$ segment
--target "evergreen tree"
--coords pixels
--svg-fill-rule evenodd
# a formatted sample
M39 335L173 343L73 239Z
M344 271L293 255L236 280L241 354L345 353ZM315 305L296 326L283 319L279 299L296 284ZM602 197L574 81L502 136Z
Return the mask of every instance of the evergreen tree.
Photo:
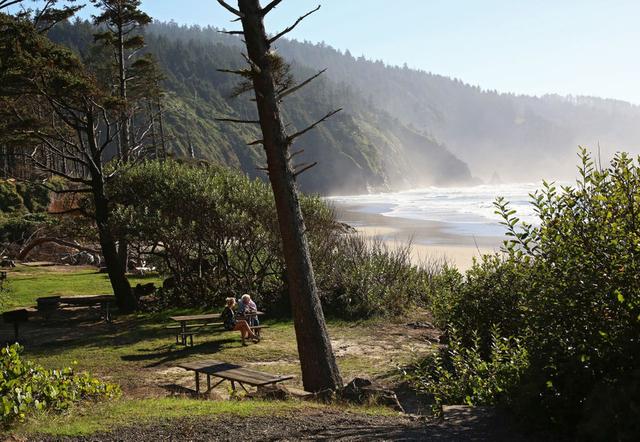
M118 306L123 311L133 311L137 304L117 255L115 240L112 233L110 206L105 189L107 181L120 171L120 162L109 163L105 155L106 149L115 142L123 103L112 98L109 92L100 86L74 53L66 48L53 43L37 29L33 23L23 17L16 17L0 14L0 76L0 95L7 118L4 123L5 135L21 141L13 146L18 150L14 153L47 176L54 175L64 178L66 189L50 189L60 193L89 195L89 204L80 204L69 209L95 219L101 247ZM136 138L130 146L132 155L141 150L143 138Z

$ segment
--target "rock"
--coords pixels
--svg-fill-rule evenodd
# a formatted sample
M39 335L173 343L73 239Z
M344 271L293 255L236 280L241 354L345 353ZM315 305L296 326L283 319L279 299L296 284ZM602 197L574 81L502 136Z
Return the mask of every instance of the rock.
M257 388L257 392L248 394L248 396L255 399L274 400L287 400L291 398L291 394L285 386L281 385L268 385L266 386L260 386Z
M431 324L426 322L416 321L417 322L407 324L408 327L412 327L414 329L419 329L423 328L428 329L432 329L435 327Z
M369 380L361 378L355 378L339 391L339 396L346 401L358 404L375 404L389 406L400 412L404 412L403 406L401 406L395 393L391 390L375 385Z
M341 397L346 400L351 402L358 403L362 403L363 397L363 388L372 386L372 382L366 379L356 377L350 382L342 388L341 393Z
M148 283L143 285L143 284L138 283L134 289L134 294L137 298L141 298L141 297L153 294L155 292L156 288L154 283Z
M174 289L177 286L176 281L174 277L168 277L163 281L162 288L166 290Z

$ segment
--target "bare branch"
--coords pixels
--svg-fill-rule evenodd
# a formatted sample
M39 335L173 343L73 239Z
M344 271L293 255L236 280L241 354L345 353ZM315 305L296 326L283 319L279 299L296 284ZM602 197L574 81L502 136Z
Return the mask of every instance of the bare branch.
M218 3L230 12L239 17L242 18L244 17L244 14L239 11L231 6L223 0L218 0Z
M327 69L326 68L299 84L284 91L277 96L278 100L281 100L288 95L289 95L295 92L308 84L312 81L317 78L324 73Z
M310 164L302 164L296 167L301 167L303 168L299 170L294 172L294 177L296 177L301 174L310 169L318 164L318 162L317 161Z
M252 72L252 71L248 69L236 70L221 69L217 69L218 72L224 73L228 73L238 75L245 77L249 74L253 73Z
M235 123L254 124L260 124L260 120L244 120L240 119L224 118L215 118L216 121L225 122Z
M216 32L229 35L244 35L244 32L242 31L233 31L219 30Z
M319 120L314 123L306 128L288 137L288 141L291 142L296 138L299 137L308 132L314 128L318 125L325 121L329 118L342 110L342 108L339 108L339 109L331 111Z
M268 40L269 45L270 44L274 42L286 34L292 31L300 22L313 13L319 10L321 6L322 5L318 5L315 9L305 14L297 19L294 23L294 24L288 27L278 34Z
M304 152L304 149L301 149L297 151L290 154L288 158L289 161L295 157L296 156Z
M265 16L280 3L283 1L281 0L273 0L272 2L265 6L262 10L262 15Z
M260 139L261 140L256 140L247 144L249 146L259 145L260 144L264 144L264 140Z

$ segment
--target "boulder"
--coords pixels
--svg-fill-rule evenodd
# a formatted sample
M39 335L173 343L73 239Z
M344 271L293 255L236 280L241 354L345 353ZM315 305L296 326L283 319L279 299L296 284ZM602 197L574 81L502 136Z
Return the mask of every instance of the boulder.
M346 401L358 404L375 404L389 406L398 411L404 412L403 408L400 404L394 391L375 385L369 380L362 378L355 378L341 389L338 394L339 397Z

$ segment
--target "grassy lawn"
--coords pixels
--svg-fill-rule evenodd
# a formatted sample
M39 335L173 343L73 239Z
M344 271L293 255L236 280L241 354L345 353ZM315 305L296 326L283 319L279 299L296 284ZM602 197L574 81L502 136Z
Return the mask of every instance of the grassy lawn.
M111 403L81 407L64 416L38 416L28 427L55 434L84 434L105 429L116 423L136 422L142 419L169 418L175 416L222 413L265 413L320 406L296 402L275 403L247 401L228 401L229 387L225 384L217 387L209 401L193 399L188 392L195 387L193 374L176 367L179 363L193 360L212 359L235 363L272 373L295 375L295 379L286 383L288 387L302 388L301 375L293 324L289 321L265 320L264 338L260 343L242 347L238 332L201 333L194 336L194 347L177 346L171 332L164 327L172 322L168 316L198 311L172 310L159 313L142 313L117 316L113 323L107 324L91 313L43 321L28 322L21 332L26 357L53 369L68 366L75 361L79 370L86 370L99 377L120 384L124 397ZM357 376L393 382L398 374L396 367L410 361L414 351L422 354L433 350L432 344L404 324L372 320L361 323L329 321L328 326L339 366L345 382ZM88 269L43 267L39 268L19 268L10 275L12 296L11 305L33 304L36 297L51 294L68 295L110 293L107 276ZM12 330L8 324L0 324L0 341L12 338ZM141 280L132 278L133 285ZM145 277L144 282L156 281Z
M35 432L59 437L87 435L107 431L117 426L141 425L160 420L213 416L214 415L231 415L240 417L273 416L282 416L293 412L298 413L302 411L317 410L337 411L373 415L392 415L397 414L386 407L355 407L330 405L292 400L286 402L253 400L249 401L216 401L180 398L159 398L155 399L123 399L96 405L96 404L76 406L71 412L61 415L44 414L31 418L13 429L14 434L29 434Z
M84 295L107 294L113 293L107 273L99 273L95 267L80 267L62 266L32 267L19 264L17 267L8 271L8 281L10 293L4 304L0 306L0 310L4 311L20 307L35 306L37 298L45 296L60 295ZM134 286L139 283L153 282L157 284L161 283L161 279L157 276L148 276L144 277L129 277L130 283Z

